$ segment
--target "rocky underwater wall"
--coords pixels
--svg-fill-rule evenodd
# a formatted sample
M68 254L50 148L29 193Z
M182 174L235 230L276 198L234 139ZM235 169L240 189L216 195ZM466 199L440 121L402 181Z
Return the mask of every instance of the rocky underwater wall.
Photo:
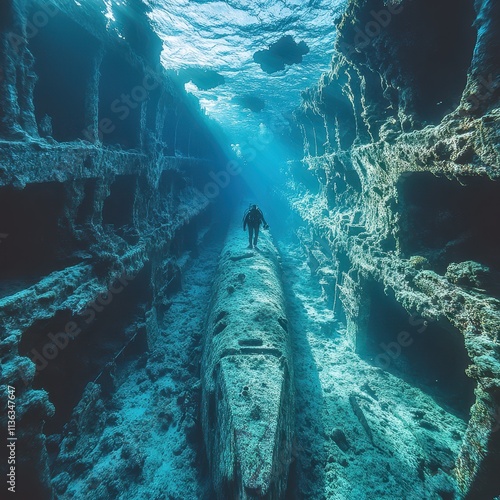
M211 205L203 190L210 178L207 173L225 158L202 119L201 110L160 66L161 42L151 29L143 3L135 0L113 7L113 21L102 12L100 2L55 2L8 0L0 4L0 304L1 334L0 347L2 383L14 388L16 420L17 493L23 498L49 498L53 497L48 457L56 451L72 412L89 382L98 382L100 390L86 394L86 412L98 412L91 396L112 389L114 367L125 351L144 352L155 340L157 319L169 305L169 295L179 289L183 271L211 223ZM6 408L2 407L2 429L7 429ZM6 463L2 460L2 478Z
M303 157L289 162L291 207L307 222L307 230L297 233L309 256L310 266L336 313L345 316L351 346L383 369L397 365L398 359L410 363L417 355L412 345L423 330L430 339L419 358L412 361L427 372L433 356L441 368L446 367L452 389L443 390L443 398L454 411L470 420L453 472L465 498L486 498L500 494L500 414L500 289L499 182L500 4L491 0L430 2L426 0L352 0L340 21L332 65L316 87L303 92L303 105L295 112L296 135L303 137ZM375 330L384 331L385 337L374 338Z

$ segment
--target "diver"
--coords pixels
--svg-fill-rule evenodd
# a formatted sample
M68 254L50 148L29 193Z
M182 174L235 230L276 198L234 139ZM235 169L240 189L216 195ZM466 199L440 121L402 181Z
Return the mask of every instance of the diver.
M260 224L263 223L264 229L268 229L268 225L265 220L262 211L254 204L250 204L249 209L245 213L243 220L243 230L245 231L248 224L249 238L249 243L248 248L256 247L257 249L257 244ZM253 247L252 245L252 237L253 239Z

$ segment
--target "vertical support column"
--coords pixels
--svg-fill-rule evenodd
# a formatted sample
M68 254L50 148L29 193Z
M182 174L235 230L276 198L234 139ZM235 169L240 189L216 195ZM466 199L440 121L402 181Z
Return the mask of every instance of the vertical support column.
M29 40L33 39L43 27L43 23L38 27L33 24L28 22L28 18L26 2L22 0L14 0L14 26L18 33L22 33L23 42L19 44L15 43L11 44L19 57L16 66L16 85L19 115L19 123L22 129L29 135L33 137L39 137L38 128L35 117L34 94L34 90L37 80L37 76L34 70L35 61L33 56L28 47ZM49 15L46 8L40 9L40 13L43 17L44 21L49 19ZM49 10L54 16L55 14L51 7Z
M64 225L68 233L76 237L76 222L78 215L78 211L85 199L85 186L87 181L84 179L77 179L64 183L65 201L63 212L63 217L60 223Z
M0 107L0 134L6 139L24 139L27 131L36 135L36 127L33 110L32 91L36 77L31 71L33 60L27 49L26 20L25 9L18 0L5 0L0 8L0 95L2 99ZM29 109L24 110L22 105L31 102ZM23 130L24 120L28 126L28 130ZM26 116L31 112L31 117Z
M95 192L95 196L94 211L91 217L91 220L94 225L102 225L103 215L103 211L104 203L106 199L110 194L110 187L112 183L112 179L99 179L97 182Z
M86 126L82 133L82 138L96 144L99 140L99 101L100 69L104 54L104 49L102 46L93 57L91 70L85 96L85 117L84 117Z
M33 95L37 77L33 69L35 61L28 47L30 41L34 40L42 29L47 29L51 19L60 12L51 2L43 2L37 4L23 0L4 0L0 9L0 94L3 98L0 108L0 134L8 139L23 139L28 135L37 138L39 137L35 114L34 99ZM32 12L28 19L28 9L32 5Z
M15 113L13 109L13 91L12 84L15 80L12 69L12 62L8 54L9 40L7 32L12 23L12 6L11 2L5 0L0 5L0 100L0 137L11 138L14 128L14 119Z

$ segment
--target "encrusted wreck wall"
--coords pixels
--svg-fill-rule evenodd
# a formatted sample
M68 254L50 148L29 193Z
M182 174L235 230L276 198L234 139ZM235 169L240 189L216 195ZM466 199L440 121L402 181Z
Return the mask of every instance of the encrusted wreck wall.
M298 192L291 204L310 227L300 236L309 253L311 265L337 312L346 316L348 333L354 349L362 353L371 333L370 324L400 308L424 328L434 322L436 335L460 336L468 357L467 376L458 391L464 395L475 386L475 401L454 473L464 494L472 498L489 498L499 494L500 440L499 424L500 384L499 230L500 160L499 140L500 50L500 3L491 0L430 2L426 0L353 0L338 25L338 36L331 70L322 77L318 86L303 93L303 104L294 114L304 142L304 157L290 163L291 185ZM450 343L443 351L442 365L462 355ZM406 337L392 339L404 351ZM389 306L381 306L381 295Z
M52 498L49 452L54 454L72 412L88 382L98 382L105 393L112 385L114 363L129 345L139 352L155 341L155 318L168 306L168 296L180 286L183 268L210 220L210 203L203 193L210 171L223 159L196 106L160 67L161 42L151 30L142 2L133 0L114 6L112 16L105 17L104 2L57 2L9 0L0 3L0 239L0 348L2 381L16 392L17 490L22 498ZM7 462L2 459L3 478ZM8 414L2 406L2 420Z

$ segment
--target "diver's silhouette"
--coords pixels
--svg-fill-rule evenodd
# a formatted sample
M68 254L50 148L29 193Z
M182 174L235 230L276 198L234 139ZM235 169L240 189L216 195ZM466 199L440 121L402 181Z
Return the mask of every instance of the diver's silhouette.
M248 225L249 237L249 243L248 248L252 248L252 238L253 240L253 246L257 248L257 243L258 239L260 224L263 223L264 230L269 227L264 218L262 211L255 204L251 204L249 208L245 213L243 220L243 230L245 230Z

